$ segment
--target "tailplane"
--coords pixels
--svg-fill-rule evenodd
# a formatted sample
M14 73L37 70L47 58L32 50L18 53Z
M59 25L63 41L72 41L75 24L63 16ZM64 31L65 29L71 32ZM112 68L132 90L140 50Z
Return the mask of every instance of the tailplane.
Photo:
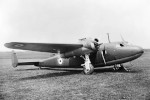
M39 66L39 62L18 62L18 59L15 52L13 51L12 50L11 58L12 62L12 66L15 68L20 65L32 65Z

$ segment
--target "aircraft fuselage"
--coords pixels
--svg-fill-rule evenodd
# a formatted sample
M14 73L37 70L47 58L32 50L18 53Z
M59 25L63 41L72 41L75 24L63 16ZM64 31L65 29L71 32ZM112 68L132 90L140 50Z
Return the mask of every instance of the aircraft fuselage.
M128 45L127 43L117 42L114 42L110 43L105 43L100 45L98 49L94 52L91 52L91 50L83 47L73 51L59 55L57 55L53 57L49 58L38 63L36 66L47 67L70 68L82 68L81 64L85 63L84 62L84 59L80 56L83 55L86 53L88 53L90 54L89 58L90 56L91 63L92 63L94 67L99 67L108 66L116 64L119 64L131 61L139 57L143 54L143 49L140 47L132 45Z

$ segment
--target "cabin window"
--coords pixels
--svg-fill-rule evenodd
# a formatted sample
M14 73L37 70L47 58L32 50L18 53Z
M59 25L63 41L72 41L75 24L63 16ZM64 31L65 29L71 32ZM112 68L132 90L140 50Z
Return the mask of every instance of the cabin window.
M116 47L124 47L124 44L120 43L121 44L116 44Z
M120 46L123 47L124 47L124 44L120 43Z

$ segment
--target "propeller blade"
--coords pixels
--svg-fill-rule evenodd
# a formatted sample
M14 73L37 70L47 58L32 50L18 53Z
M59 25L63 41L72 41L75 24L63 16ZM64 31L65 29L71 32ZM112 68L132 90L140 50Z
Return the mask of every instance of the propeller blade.
M109 33L107 33L108 39L109 44L111 41L110 40Z
M104 50L101 50L102 59L103 59L105 65L106 65L106 61L104 56L105 48L104 46Z
M128 43L128 42L124 40L123 36L120 34L121 38L123 42Z

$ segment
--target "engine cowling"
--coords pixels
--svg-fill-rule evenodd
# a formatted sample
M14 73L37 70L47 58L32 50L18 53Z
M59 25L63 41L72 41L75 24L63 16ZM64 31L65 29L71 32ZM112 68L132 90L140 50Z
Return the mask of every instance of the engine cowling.
M78 49L77 49L73 51L67 52L61 55L61 57L66 58L72 57L75 56L79 56L91 53L92 51L93 53L93 50L83 47Z
M83 47L94 50L96 50L98 45L98 39L93 39L95 40L88 38L90 39L84 38L82 39L80 39L80 41L83 45Z
M66 58L75 56L79 56L87 54L89 54L94 51L97 50L98 46L99 46L98 41L99 40L86 39L85 37L84 39L80 39L80 41L83 45L83 47L69 52L64 53L62 56L62 57Z
M94 42L91 41L83 43L83 47L94 50L96 49Z

